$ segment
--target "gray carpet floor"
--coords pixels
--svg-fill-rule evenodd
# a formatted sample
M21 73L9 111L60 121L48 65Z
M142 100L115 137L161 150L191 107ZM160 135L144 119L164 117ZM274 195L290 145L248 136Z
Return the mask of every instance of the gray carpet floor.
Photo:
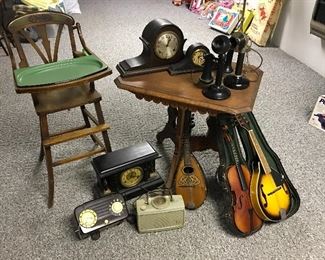
M0 163L1 167L0 182L0 259L263 259L325 259L324 186L324 132L307 124L318 96L324 93L325 79L302 63L277 48L255 48L263 55L264 62L261 68L264 74L253 111L270 145L281 159L286 171L301 196L301 207L295 215L281 223L264 225L260 231L248 238L238 238L228 232L224 226L220 215L223 209L218 198L214 177L219 161L217 153L209 150L195 154L202 166L207 177L209 191L207 200L202 207L193 211L186 211L185 225L182 229L148 234L139 234L134 226L126 222L102 232L100 240L94 241L88 239L79 241L73 231L71 220L74 208L93 198L91 189L96 177L89 159L55 168L55 203L52 209L47 209L47 176L45 164L37 161L39 149L39 126L30 95L16 95L13 84L10 60L0 48L0 102L1 108ZM126 0L122 1L80 0L82 15L73 15L81 23L84 36L90 48L94 51L113 68L113 75L99 81L97 85L104 98L102 104L105 118L111 126L109 133L114 151L144 141L150 142L163 156L157 160L157 169L164 178L168 171L174 147L170 140L166 140L162 146L158 146L155 139L157 131L162 130L167 119L166 107L161 104L139 100L132 94L117 88L112 80L119 75L114 66L121 60L138 55L143 48L139 38L145 25L154 18L167 18L179 26L187 39L186 46L199 41L210 47L212 39L217 35L216 31L209 29L206 20L200 20L197 15L190 13L184 6L174 7L169 0ZM51 117L53 129L80 122L79 111L70 111ZM196 114L194 133L206 133L205 121L206 115ZM70 147L63 146L56 149L63 155L91 142L85 141L72 143ZM252 52L249 61L258 66L259 57Z

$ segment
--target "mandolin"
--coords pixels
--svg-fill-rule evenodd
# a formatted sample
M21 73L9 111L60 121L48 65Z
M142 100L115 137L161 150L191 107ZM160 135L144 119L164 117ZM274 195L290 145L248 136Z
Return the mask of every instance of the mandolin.
M246 236L251 234L259 230L263 226L263 221L255 212L250 199L250 192L249 187L251 180L251 173L245 163L238 145L237 133L235 127L229 124L222 125L223 130L224 138L232 158L232 162L226 171L226 177L232 197L232 212L233 224L240 234Z
M271 168L258 140L253 129L250 126L248 120L245 119L244 115L241 115L236 117L242 128L243 128L248 132L251 143L255 150L259 160L255 166L254 164L250 188L250 195L253 206L258 216L267 221L276 222L287 218L287 214L290 208L290 193L283 176L275 169Z
M202 169L199 163L195 157L191 152L190 143L191 129L193 126L193 121L191 117L191 112L187 110L184 116L184 131L182 141L183 153L180 160L177 170L175 178L175 194L182 195L186 209L195 209L201 206L204 202L206 198L207 194L206 182L204 174Z

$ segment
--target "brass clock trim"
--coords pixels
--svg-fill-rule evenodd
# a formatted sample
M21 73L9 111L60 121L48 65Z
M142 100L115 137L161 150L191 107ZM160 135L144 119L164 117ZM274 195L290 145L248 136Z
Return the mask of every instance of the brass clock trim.
M133 187L140 183L142 180L144 176L144 172L142 168L138 166L137 167L133 167L128 169L124 171L120 174L120 182L123 187L128 188Z
M80 226L84 227L85 228L90 228L94 226L97 222L97 213L94 211L90 209L84 209L79 215L79 222Z
M169 75L174 75L186 73L191 73L201 71L203 71L204 66L205 62L205 56L210 53L210 50L203 44L199 42L192 44L187 48L184 58L178 62L170 65L167 71L171 74Z
M208 53L205 49L201 48L199 48L195 50L192 54L192 60L193 64L198 66L202 67L204 66L205 58L204 60L204 55Z

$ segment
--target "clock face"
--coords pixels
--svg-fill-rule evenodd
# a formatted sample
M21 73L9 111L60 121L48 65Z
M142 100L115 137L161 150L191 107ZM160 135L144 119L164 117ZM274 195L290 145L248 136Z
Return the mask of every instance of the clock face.
M160 33L156 39L156 41L154 45L154 51L157 57L164 60L172 59L177 53L179 51L180 45L180 40L178 36L175 32L171 31L165 31L161 33Z
M86 209L82 211L79 216L79 222L80 226L84 227L85 228L90 228L94 226L96 224L97 220L97 216L96 212L90 209Z
M143 169L140 167L133 167L121 173L120 181L122 186L128 188L132 187L140 183L143 178L144 172L143 174Z
M201 67L203 66L205 61L204 56L208 52L204 49L199 49L201 48L197 49L192 53L192 60L193 64Z

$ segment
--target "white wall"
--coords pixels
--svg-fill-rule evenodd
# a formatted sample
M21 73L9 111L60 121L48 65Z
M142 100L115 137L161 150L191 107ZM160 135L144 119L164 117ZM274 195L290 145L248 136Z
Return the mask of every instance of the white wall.
M273 44L305 64L320 74L325 77L325 41L318 37L310 34L310 22L315 2L315 0L286 0L282 10L280 18L272 40Z

